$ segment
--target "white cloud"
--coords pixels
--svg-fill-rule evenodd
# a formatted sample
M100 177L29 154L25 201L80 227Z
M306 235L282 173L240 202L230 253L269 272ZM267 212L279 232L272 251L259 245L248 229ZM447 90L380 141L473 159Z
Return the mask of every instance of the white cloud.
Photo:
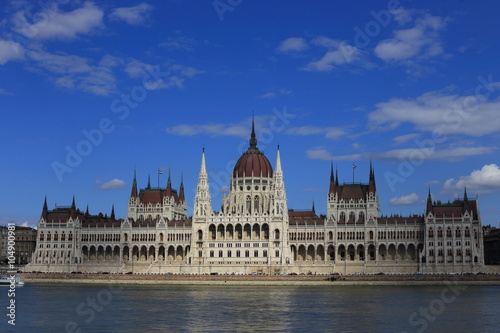
M23 58L25 50L24 49L20 44L12 41L9 41L0 39L0 65L2 65L11 60Z
M160 46L173 50L183 50L190 51L194 50L197 43L194 39L188 37L183 35L178 35L174 37L168 37L164 42L160 43Z
M287 134L296 135L303 135L303 136L307 135L324 134L325 137L333 140L338 139L348 133L344 129L336 127L328 127L306 126L301 127L297 127L289 128L286 132Z
M380 41L374 49L376 56L386 61L401 61L409 59L413 57L427 58L436 56L444 52L440 41L438 32L446 26L447 20L448 19L427 14L423 17L416 19L413 27L394 31L394 38ZM408 11L399 11L395 17L400 24L409 22L411 18Z
M249 127L241 124L227 124L210 123L206 124L186 125L179 125L167 128L166 133L181 136L192 136L200 134L207 134L213 136L234 136L247 138L249 131Z
M414 99L407 99L393 98L388 101L376 104L377 109L369 115L369 127L376 129L393 129L404 123L413 124L419 130L444 134L464 134L472 136L482 136L500 131L500 118L497 113L500 108L500 100L489 101L480 96L464 96L449 94L437 91L433 91L424 94ZM500 82L490 82L489 88L500 87Z
M270 92L263 94L259 97L262 98L271 98L275 97L276 94L273 92Z
M205 72L192 67L181 65L174 65L164 66L165 68L159 65L153 65L145 63L135 59L132 59L126 66L125 70L131 78L143 78L150 73L157 73L158 78L152 78L156 79L153 84L148 85L147 89L153 90L166 89L174 87L180 88L180 89L184 87L183 83L186 78L190 78Z
M104 11L91 2L85 2L82 8L76 9L70 12L61 12L54 4L50 10L49 15L45 12L36 13L33 17L37 18L31 24L26 18L24 12L20 11L16 13L14 17L15 31L29 38L48 39L52 38L65 39L71 39L77 37L77 35L86 34L103 25L103 21Z
M117 179L114 179L99 185L99 189L106 190L121 189L126 188L127 185L125 181Z
M330 71L334 69L336 65L341 65L351 63L359 59L362 52L356 47L347 44L343 42L331 39L327 37L322 36L313 40L313 44L329 49L319 60L309 62L303 69L309 71Z
M292 37L283 41L280 45L277 50L284 53L291 52L296 52L305 50L309 48L309 46L305 40L304 38L296 37Z
M488 165L484 165L481 170L474 170L471 174L466 176L462 176L456 180L452 178L447 180L444 184L443 187L444 190L462 190L465 188L474 192L479 193L484 193L491 192L496 190L500 190L500 170L497 164L490 164Z
M419 198L417 194L415 193L410 193L412 194L405 195L398 197L391 198L388 203L391 205L397 206L402 205L412 205L418 203Z
M308 149L307 154L308 158L314 159L333 160L350 160L348 161L376 159L377 160L390 162L413 161L428 161L432 160L459 161L468 157L489 154L493 153L498 148L490 147L477 147L471 148L461 147L450 149L442 149L438 150L430 148L415 148L399 149L382 152L370 152L347 155L341 155L335 156L330 152L321 147Z
M111 19L118 20L122 20L126 22L131 25L141 25L145 24L148 18L153 7L146 3L142 3L132 7L115 8L109 16Z
M214 137L219 136L233 136L242 138L246 140L249 138L251 129L251 118L248 118L238 123L231 123L227 124L219 123L195 124L194 125L182 124L166 128L166 132L169 134L181 136L209 135ZM263 116L258 116L254 117L256 135L258 140L260 136L261 130L268 130L276 117L275 115L265 115Z
M89 59L74 55L54 54L39 50L31 50L26 55L32 60L36 62L37 66L47 71L51 76L55 75L54 82L60 86L69 89L75 89L92 93L98 95L108 95L116 90L115 82L115 78L112 72L112 68L121 64L121 59L106 55L104 56L97 65L93 65Z
M420 136L422 134L416 133L412 133L410 134L404 135L393 138L394 143L396 144L400 144L408 142L410 140Z

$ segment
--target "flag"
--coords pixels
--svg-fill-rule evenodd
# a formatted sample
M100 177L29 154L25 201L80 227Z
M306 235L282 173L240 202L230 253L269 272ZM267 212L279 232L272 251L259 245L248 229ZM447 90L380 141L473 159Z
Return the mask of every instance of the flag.
M357 168L357 167L354 163L353 165L353 169Z
M162 170L158 169L158 174L162 174Z

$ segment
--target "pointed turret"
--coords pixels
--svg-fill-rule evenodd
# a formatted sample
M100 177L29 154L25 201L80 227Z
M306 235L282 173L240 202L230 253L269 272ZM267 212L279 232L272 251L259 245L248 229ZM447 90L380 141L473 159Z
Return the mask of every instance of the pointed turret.
M131 197L137 197L138 192L137 189L136 171L134 168L134 177L132 187L131 193Z
M149 173L148 178L147 189L151 189L150 180L150 175Z
M196 194L195 199L195 206L194 216L206 216L211 214L212 212L211 198L209 188L208 180L208 176L206 170L205 155L203 147L202 154L201 163Z
M275 171L273 176L274 184L274 197L275 203L274 212L276 215L280 215L287 214L288 209L287 208L286 198L286 194L281 164L280 149L278 145L276 160L276 166Z
M312 212L315 213L315 204L313 199L312 206Z
M331 194L335 192L335 179L333 171L333 162L331 165L330 179L329 190L329 194Z
M181 174L181 178L179 190L179 198L180 202L184 202L185 200L184 188L183 179L183 174Z
M171 183L171 174L170 169L169 167L168 176L168 177L166 189L166 194L165 192L166 197L171 197L173 194Z
M115 217L114 204L112 206L111 216L110 214L110 219L115 220Z
M74 220L76 217L76 208L75 197L73 194L72 204L70 209L71 213L71 216Z
M335 184L336 188L337 186L338 188L339 184L338 169L336 169Z
M86 210L85 214L86 216L90 216L88 203L86 206Z
M371 160L370 163L369 180L369 192L374 193L376 192L376 187L374 171Z
M48 213L47 197L45 195L44 203L42 211L42 217L46 220Z
M470 210L470 207L467 193L466 186L464 189L464 197L463 202L464 200L463 211L465 212Z
M432 205L432 200L430 187L429 185L428 193L426 209L426 214L432 211L433 206Z

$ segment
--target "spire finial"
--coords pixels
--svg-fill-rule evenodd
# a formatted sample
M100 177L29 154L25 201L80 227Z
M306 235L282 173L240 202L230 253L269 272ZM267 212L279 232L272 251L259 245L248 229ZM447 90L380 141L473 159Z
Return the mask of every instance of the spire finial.
M171 187L171 171L169 167L168 174L167 187Z
M257 145L257 141L255 133L254 117L252 114L252 130L250 139L249 143L251 148L255 148Z
M150 174L148 174L148 181L147 188L150 189L151 188L150 181Z

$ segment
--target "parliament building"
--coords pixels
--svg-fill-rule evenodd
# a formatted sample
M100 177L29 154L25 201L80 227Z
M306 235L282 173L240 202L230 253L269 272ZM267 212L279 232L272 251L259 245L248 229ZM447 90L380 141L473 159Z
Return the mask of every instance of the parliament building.
M462 198L449 203L433 202L429 192L424 214L408 216L381 216L374 172L371 162L367 183L339 183L338 173L331 168L326 199L327 215L317 216L314 207L308 211L288 209L284 176L278 147L274 167L258 147L253 123L248 148L238 160L231 175L228 194L222 198L220 211L213 211L204 151L202 153L192 217L187 216L187 206L182 179L178 191L172 187L170 174L165 188L152 188L149 180L146 188L138 189L135 171L128 206L128 213L126 219L116 219L113 207L110 215L92 215L77 208L73 197L72 206L49 209L45 200L39 222L36 249L26 271L65 272L151 273L156 274L312 274L440 273L463 273L484 271L482 224L477 199L469 199L465 190Z

